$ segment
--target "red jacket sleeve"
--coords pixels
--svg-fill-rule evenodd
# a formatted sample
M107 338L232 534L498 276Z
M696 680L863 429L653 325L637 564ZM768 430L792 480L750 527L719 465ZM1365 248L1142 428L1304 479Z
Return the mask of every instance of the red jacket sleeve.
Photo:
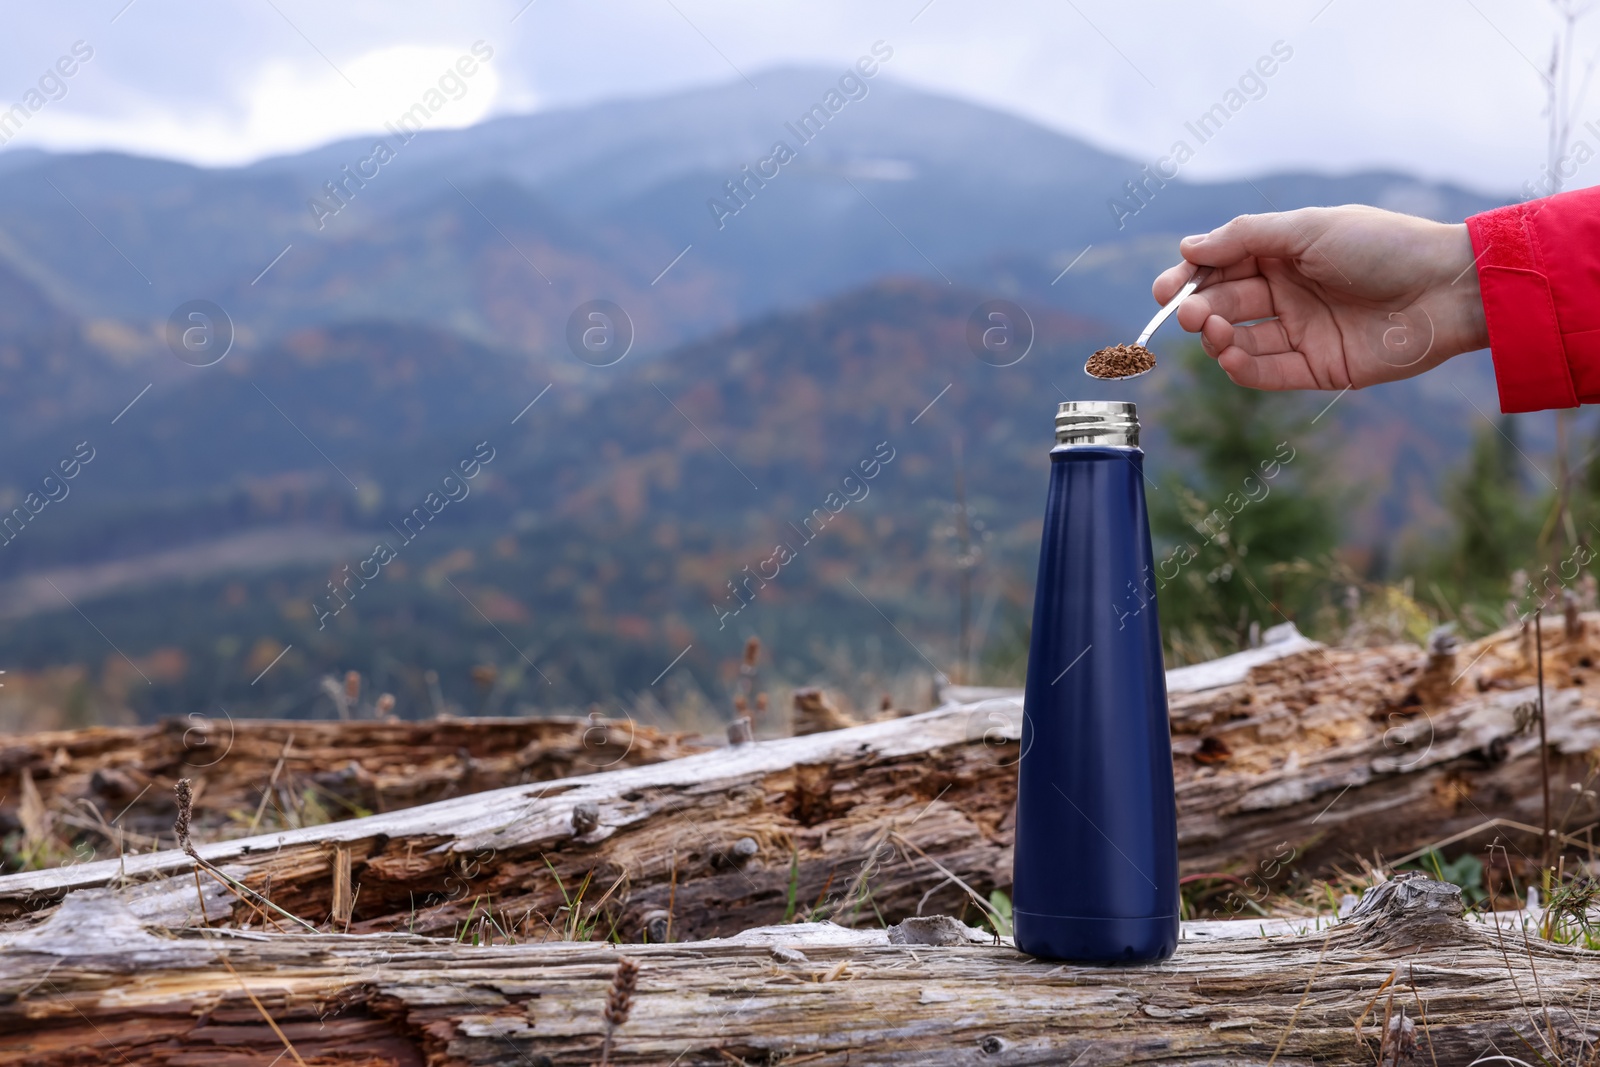
M1503 207L1471 217L1466 221L1474 252L1502 412L1522 412L1600 403L1600 186Z

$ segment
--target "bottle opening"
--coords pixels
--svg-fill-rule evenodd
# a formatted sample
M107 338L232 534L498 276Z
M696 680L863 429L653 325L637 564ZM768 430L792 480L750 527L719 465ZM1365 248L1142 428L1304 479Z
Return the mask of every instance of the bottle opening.
M1135 403L1124 401L1064 401L1059 404L1055 419L1056 439L1058 446L1102 446L1139 448L1139 425Z

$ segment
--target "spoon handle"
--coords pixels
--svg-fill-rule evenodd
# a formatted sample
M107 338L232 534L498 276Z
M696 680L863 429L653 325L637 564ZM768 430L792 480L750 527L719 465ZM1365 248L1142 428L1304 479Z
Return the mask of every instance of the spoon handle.
M1199 267L1195 274L1165 306L1150 321L1138 338L1136 345L1144 346L1159 327L1177 308L1184 300L1194 293L1199 286L1210 276L1213 267Z

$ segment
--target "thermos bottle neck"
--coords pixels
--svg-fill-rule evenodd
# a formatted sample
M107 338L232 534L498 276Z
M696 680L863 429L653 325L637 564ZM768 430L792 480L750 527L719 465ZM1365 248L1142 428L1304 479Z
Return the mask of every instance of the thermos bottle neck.
M1133 402L1103 401L1067 401L1059 404L1055 422L1056 448L1091 447L1117 447L1137 449L1139 445L1139 425L1136 406Z

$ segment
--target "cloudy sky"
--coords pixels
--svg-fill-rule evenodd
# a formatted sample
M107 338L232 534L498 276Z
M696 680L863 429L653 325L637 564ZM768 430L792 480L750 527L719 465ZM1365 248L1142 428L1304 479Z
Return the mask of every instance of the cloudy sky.
M1238 117L1185 170L1197 179L1293 168L1338 172L1379 165L1510 194L1539 175L1545 159L1545 76L1559 19L1552 0L1320 0L1126 3L1122 0L543 0L457 0L449 4L308 0L98 0L32 7L10 19L0 46L0 102L45 100L8 144L67 150L106 147L209 164L241 163L372 130L406 107L475 41L486 41L495 56L434 124L467 125L487 117L735 80L759 88L762 70L784 64L843 65L883 38L895 46L894 75L920 86L1018 113L1054 129L1145 160L1163 155L1189 120L1224 98L1274 45L1290 53ZM1574 139L1600 155L1600 85L1576 112ZM1600 43L1599 9L1579 24L1572 93ZM47 72L80 41L93 55L57 84ZM1600 183L1599 159L1575 170L1569 186Z

